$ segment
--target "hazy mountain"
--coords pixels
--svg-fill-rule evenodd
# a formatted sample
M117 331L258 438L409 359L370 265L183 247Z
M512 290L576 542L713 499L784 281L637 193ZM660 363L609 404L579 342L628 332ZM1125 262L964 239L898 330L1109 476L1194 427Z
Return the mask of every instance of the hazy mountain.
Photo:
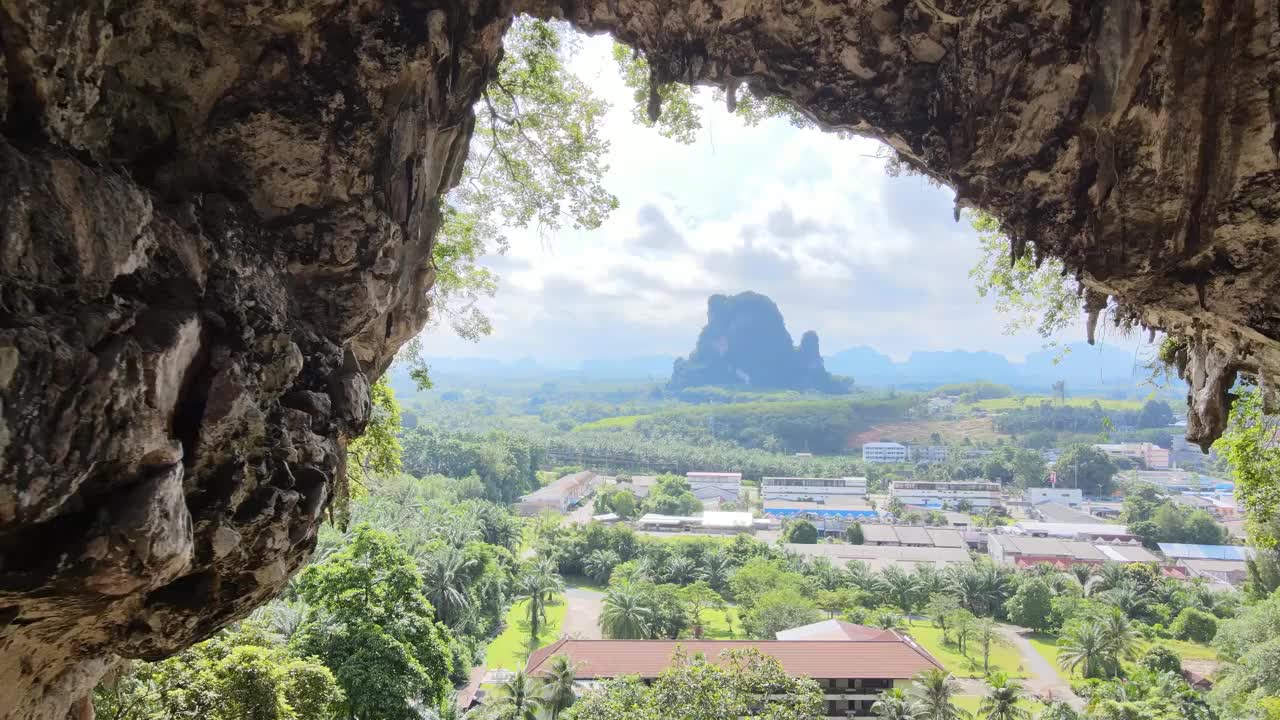
M707 323L700 333L694 349L687 358L678 358L674 364L669 387L676 388L707 386L729 386L771 389L814 390L828 392L839 389L826 369L820 353L818 335L812 331L805 331L798 346L793 345L792 337L776 304L765 295L748 291L730 296L715 294L708 299Z

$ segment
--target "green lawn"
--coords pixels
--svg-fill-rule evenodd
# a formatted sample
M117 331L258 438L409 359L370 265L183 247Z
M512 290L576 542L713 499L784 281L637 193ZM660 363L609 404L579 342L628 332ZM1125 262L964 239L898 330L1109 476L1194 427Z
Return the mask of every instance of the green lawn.
M1048 401L1055 405L1059 404L1057 398L1045 395L1024 395L1025 402L1020 402L1017 395L1003 398L986 399L956 406L965 409L980 409L988 411L1007 410L1022 408L1038 408L1042 401ZM1066 406L1081 407L1091 407L1095 400L1105 410L1140 410L1145 402L1138 400L1121 400L1086 397L1068 397L1065 402Z
M1217 660L1218 657L1214 648L1204 645L1188 641L1172 639L1162 639L1153 642L1166 645L1185 660ZM1149 644L1144 644L1139 652L1145 651Z
M501 668L514 671L524 668L526 657L533 650L551 643L559 638L560 630L568 605L561 596L547 609L547 623L540 631L538 639L531 646L529 628L526 617L527 600L513 604L506 615L504 629L489 645L486 651L486 667L491 670Z
M747 639L743 633L739 615L736 609L731 606L724 610L711 609L703 611L702 616L704 627L704 638L718 640ZM730 625L728 616L732 615L732 634L730 630Z
M1058 665L1057 659L1058 655L1057 636L1045 633L1030 633L1026 637L1038 653L1048 661L1055 669L1060 678L1070 682L1071 676Z
M1139 642L1137 652L1140 657L1152 644L1164 644L1185 660L1217 660L1216 653L1212 647L1186 641L1170 639L1161 639L1151 642ZM1028 639L1039 654L1054 666L1060 677L1069 682L1073 678L1069 673L1058 666L1057 661L1058 654L1057 637L1052 634L1028 634Z
M968 656L962 655L954 644L943 645L941 630L931 623L917 622L905 627L906 631L950 672L959 677L980 678L984 676L982 662L981 649L976 641L970 640L968 650ZM1029 675L1021 665L1021 659L1015 647L1007 644L992 645L988 669L992 672L1005 672L1011 677L1025 678Z

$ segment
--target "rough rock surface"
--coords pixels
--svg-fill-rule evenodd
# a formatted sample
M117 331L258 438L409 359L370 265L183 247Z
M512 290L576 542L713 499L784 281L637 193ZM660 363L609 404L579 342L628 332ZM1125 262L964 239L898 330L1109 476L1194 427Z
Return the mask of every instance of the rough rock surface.
M439 196L455 181L473 124L470 107L499 56L502 35L515 9L569 19L586 30L611 31L648 54L658 82L742 83L790 98L824 125L881 137L918 168L957 188L961 205L987 207L1004 220L1018 251L1057 256L1088 286L1091 309L1109 295L1120 312L1187 338L1184 368L1192 384L1189 436L1207 442L1222 429L1230 384L1240 369L1256 373L1270 389L1280 368L1280 9L1274 0L864 0L693 0L689 2L492 0L0 0L0 459L0 718L61 718L117 655L156 658L197 640L269 597L306 556L341 465L342 447L368 417L368 383L424 320Z

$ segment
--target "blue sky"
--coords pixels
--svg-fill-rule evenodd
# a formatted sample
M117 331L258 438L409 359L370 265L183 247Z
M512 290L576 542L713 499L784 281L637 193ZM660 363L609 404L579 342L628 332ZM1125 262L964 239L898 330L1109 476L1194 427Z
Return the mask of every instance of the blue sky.
M979 256L977 237L965 221L953 222L953 194L918 177L889 177L875 141L793 128L780 119L750 129L704 93L703 129L695 145L681 145L631 121L629 91L624 88L609 55L610 38L584 38L572 67L612 104L604 129L611 144L606 185L620 200L620 207L598 230L545 232L509 230L510 252L484 260L501 278L497 296L482 306L493 322L494 334L473 344L454 336L445 325L431 327L422 339L429 356L534 357L558 364L591 358L687 354L704 322L707 295L752 290L767 294L777 302L795 339L811 328L819 333L823 354L865 344L902 360L911 350L989 350L1017 358L1041 348L1045 341L1033 333L1004 334L1005 320L988 302L980 302L967 273ZM1083 328L1072 328L1061 340L1083 340Z

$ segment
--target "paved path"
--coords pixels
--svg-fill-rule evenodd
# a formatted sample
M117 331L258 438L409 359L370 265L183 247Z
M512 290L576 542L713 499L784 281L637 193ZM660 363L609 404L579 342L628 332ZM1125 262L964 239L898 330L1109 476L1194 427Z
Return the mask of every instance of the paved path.
M1061 678L1052 663L1042 656L1016 626L1002 624L997 626L1000 633L1018 650L1022 658L1022 665L1030 676L1024 683L1031 694L1041 696L1047 695L1057 699L1065 700L1070 706L1078 711L1084 710L1084 703L1071 689L1070 684Z
M598 591L577 587L569 587L564 591L568 605L561 631L561 636L579 639L602 639L599 623L599 619L602 609L604 594Z

